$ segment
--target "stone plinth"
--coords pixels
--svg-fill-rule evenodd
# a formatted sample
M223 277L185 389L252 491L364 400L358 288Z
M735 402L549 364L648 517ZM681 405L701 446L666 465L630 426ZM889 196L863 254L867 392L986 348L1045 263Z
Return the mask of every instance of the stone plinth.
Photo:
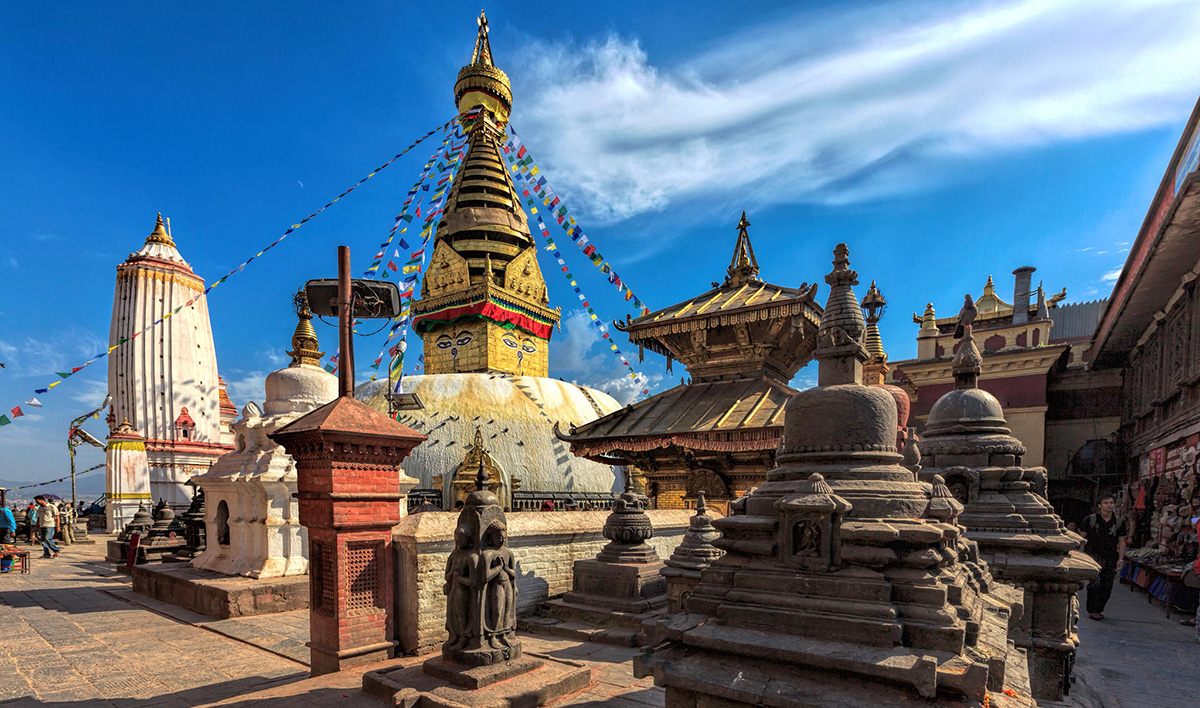
M139 593L217 619L273 613L309 608L309 585L307 576L258 580L225 575L195 568L182 562L148 565L137 565L132 572L133 589Z
M480 667L465 673L456 670L438 671L443 661L440 657L429 659L422 657L405 660L401 666L366 673L363 678L363 690L394 705L454 708L528 708L545 704L586 687L591 681L591 671L581 663L538 654L527 654L516 661L490 667Z
M270 438L284 447L296 462L300 522L308 529L310 569L310 627L311 671L314 676L337 671L349 665L392 657L395 645L391 619L394 597L394 573L392 532L406 507L405 496L417 480L404 476L399 466L410 450L426 438L348 396L340 397L272 433Z
M664 566L655 549L646 542L654 536L653 524L644 509L644 500L628 488L618 499L604 526L603 533L610 541L595 558L576 561L573 568L573 588L562 599L548 602L543 608L545 613L560 620L604 627L621 627L637 631L643 622L665 610L667 602L667 585L662 573Z

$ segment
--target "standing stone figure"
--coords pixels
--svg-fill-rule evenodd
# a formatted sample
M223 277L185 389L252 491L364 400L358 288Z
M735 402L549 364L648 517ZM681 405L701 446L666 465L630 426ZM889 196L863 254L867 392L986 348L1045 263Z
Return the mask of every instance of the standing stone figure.
M444 591L447 597L446 628L450 638L442 646L442 655L446 660L470 666L484 666L518 658L521 653L521 644L516 637L516 560L507 545L507 520L496 495L487 489L488 477L481 458L475 490L468 496L459 517L455 535L455 548L447 559Z

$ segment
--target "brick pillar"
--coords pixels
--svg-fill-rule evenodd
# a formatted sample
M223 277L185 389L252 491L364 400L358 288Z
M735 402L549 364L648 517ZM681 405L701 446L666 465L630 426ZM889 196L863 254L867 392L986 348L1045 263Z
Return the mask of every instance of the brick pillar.
M394 657L393 613L395 574L391 531L405 513L405 496L417 481L404 475L399 465L426 437L396 422L347 395L317 409L269 435L296 460L300 523L307 528L309 542L311 675L315 676L338 671L347 666Z

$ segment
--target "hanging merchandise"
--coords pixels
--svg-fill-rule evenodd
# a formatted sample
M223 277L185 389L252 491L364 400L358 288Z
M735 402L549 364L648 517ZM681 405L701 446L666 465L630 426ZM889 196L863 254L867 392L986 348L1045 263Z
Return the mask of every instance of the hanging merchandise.
M502 147L513 172L520 174L527 185L526 197L531 199L531 193L536 194L543 206L551 212L555 220L571 238L575 244L627 301L631 301L643 316L651 311L633 292L626 282L621 279L611 265L590 241L574 218L570 215L561 197L556 194L522 142L510 125L508 131L510 136Z
M457 117L443 125L430 131L362 178L349 188L321 207L298 222L291 225L275 240L222 277L209 285L186 302L131 336L122 338L115 344L68 372L56 372L60 379L34 391L36 395L45 394L71 376L149 331L185 308L193 305L197 299L204 296L235 274L241 271L254 260L273 248L295 231L363 184L438 131L447 131L461 119ZM0 415L0 428L8 425L14 421L7 415Z

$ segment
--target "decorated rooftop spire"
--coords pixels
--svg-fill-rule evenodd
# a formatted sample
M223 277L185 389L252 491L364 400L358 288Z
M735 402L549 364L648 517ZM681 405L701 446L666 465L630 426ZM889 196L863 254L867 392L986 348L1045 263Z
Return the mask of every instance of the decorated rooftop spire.
M176 246L166 228L161 212L158 212L157 217L156 224L153 231L146 239L146 243L156 243L168 246Z
M858 273L849 268L850 263L848 247L843 243L836 246L834 250L833 270L824 278L831 288L821 320L817 338L817 347L813 354L819 361L818 385L862 384L862 364L870 358L863 343L866 327L861 307L852 289L858 282Z
M319 344L316 333L311 323L312 314L309 308L305 291L301 288L293 297L293 304L298 320L291 341L293 350L286 353L293 358L289 366L294 367L303 365L320 366L320 360L324 353L319 350Z
M748 234L750 223L747 219L745 211L743 210L737 227L738 235L733 256L727 270L726 285L743 285L757 278L759 269Z
M460 113L481 109L462 122L469 137L437 222L434 247L421 289L421 299L413 304L414 330L424 338L425 374L497 372L529 376L548 375L548 344L560 312L549 307L547 287L537 261L536 248L519 193L507 168L504 139L512 101L508 77L494 66L486 17L481 14L471 62L459 72L454 95Z
M488 22L482 10L478 20L479 29L470 63L460 69L454 91L456 103L460 113L464 113L478 106L482 106L490 112L501 127L507 123L511 109L512 97L509 79L505 73L494 66L490 44Z

